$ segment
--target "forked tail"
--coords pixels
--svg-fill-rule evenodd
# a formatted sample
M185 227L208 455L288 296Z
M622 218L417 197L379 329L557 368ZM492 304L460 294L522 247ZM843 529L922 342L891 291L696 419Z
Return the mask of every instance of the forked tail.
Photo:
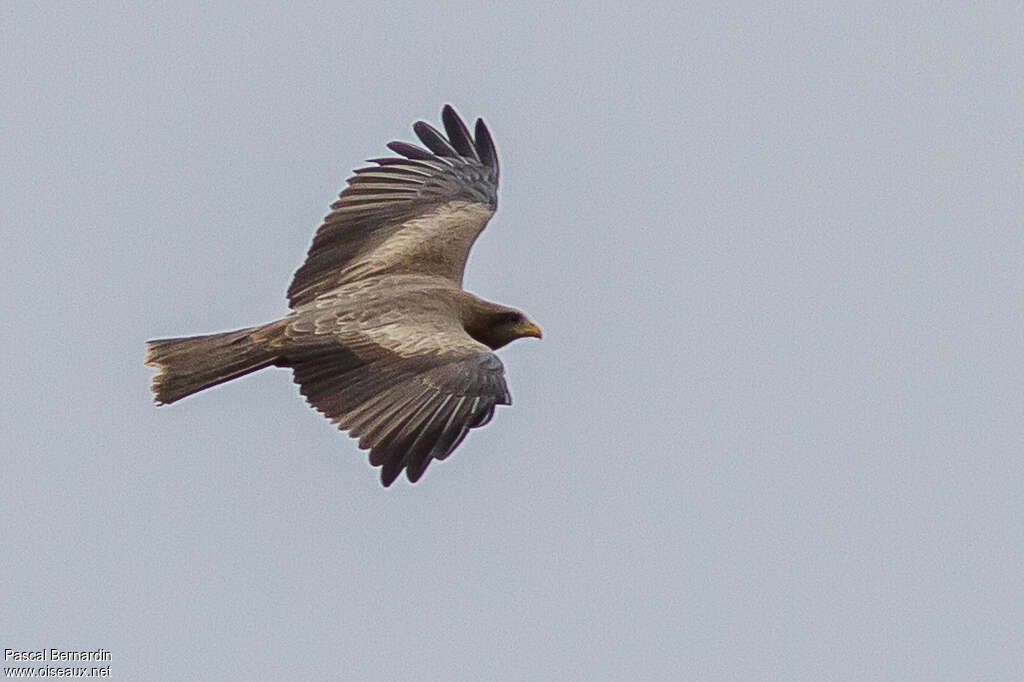
M262 327L252 327L235 331L190 337L152 340L147 342L146 365L155 367L160 371L152 378L151 387L157 404L169 404L194 393L274 364L276 353L267 347L264 335L257 335Z

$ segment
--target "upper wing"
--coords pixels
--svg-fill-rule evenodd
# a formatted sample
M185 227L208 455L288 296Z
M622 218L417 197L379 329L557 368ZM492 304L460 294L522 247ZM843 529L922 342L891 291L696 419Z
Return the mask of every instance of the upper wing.
M483 121L477 119L474 138L451 106L446 104L441 114L447 137L425 122L417 122L413 129L430 151L404 142L389 142L388 147L403 157L370 159L378 165L357 169L315 235L306 260L295 275L287 293L292 309L343 283L369 275L387 273L415 273L441 276L461 286L465 263L472 244L496 210L499 169L494 143Z
M432 459L444 459L459 445L470 429L483 426L492 418L496 404L511 404L501 361L487 347L472 340L461 328L455 329L454 320L441 316L424 316L417 320L404 319L400 322L382 319L357 331L333 310L314 316L299 316L286 331L303 350L288 361L301 391L310 404L358 440L360 449L370 449L370 463L382 467L381 480L388 487L405 467L408 480L416 483Z

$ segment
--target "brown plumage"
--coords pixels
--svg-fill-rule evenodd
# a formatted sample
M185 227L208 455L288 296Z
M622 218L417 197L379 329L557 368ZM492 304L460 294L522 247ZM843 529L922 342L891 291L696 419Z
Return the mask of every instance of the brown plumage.
M415 123L414 130L427 149L399 141L387 146L401 157L371 159L372 166L357 169L315 235L311 248L287 291L292 313L270 324L220 334L148 341L145 363L160 370L151 383L157 404L168 404L199 391L269 366L289 367L308 402L370 451L370 463L381 468L382 483L388 487L404 468L411 483L418 480L431 460L446 458L470 431L489 422L496 406L511 403L501 362L493 351L520 337L541 337L540 329L519 311L480 299L462 290L463 273L470 248L496 210L499 169L494 143L482 120L477 119L474 136L449 105L441 112L446 135L424 122Z

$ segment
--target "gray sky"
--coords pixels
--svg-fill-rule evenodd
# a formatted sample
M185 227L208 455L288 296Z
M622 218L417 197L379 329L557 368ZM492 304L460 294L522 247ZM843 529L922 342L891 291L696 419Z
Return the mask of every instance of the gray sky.
M1024 10L1016 3L774 9L716 4L587 10L580 6L441 4L127 10L7 3L0 10L0 149L3 345L0 648L108 648L115 679L1019 679L1024 673L1024 190ZM444 102L489 122L503 164L499 212L472 252L465 284L472 292L525 310L545 328L544 341L519 341L501 352L515 401L416 484L382 489L363 452L304 403L285 370L268 370L160 409L152 405L142 358L146 338L224 330L272 320L286 312L284 292L320 220L350 171L393 139L410 139L414 119L436 121Z

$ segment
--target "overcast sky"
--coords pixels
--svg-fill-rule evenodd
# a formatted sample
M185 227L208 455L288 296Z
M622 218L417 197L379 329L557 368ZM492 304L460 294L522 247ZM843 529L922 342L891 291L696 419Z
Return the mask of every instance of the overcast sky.
M1020 679L1024 672L1024 14L1020 3L919 3L765 9L764 3L622 6L593 12L584 6L418 3L137 9L8 2L0 10L0 223L2 240L0 464L0 648L108 649L114 679L703 679ZM218 331L270 321L286 313L284 291L349 171L411 133L413 120L437 121L443 103L488 122L501 158L500 210L472 251L465 286L482 297L524 309L546 332L501 350L514 402L420 480L383 489L363 452L305 404L286 370L270 369L159 409L151 403L145 339Z

